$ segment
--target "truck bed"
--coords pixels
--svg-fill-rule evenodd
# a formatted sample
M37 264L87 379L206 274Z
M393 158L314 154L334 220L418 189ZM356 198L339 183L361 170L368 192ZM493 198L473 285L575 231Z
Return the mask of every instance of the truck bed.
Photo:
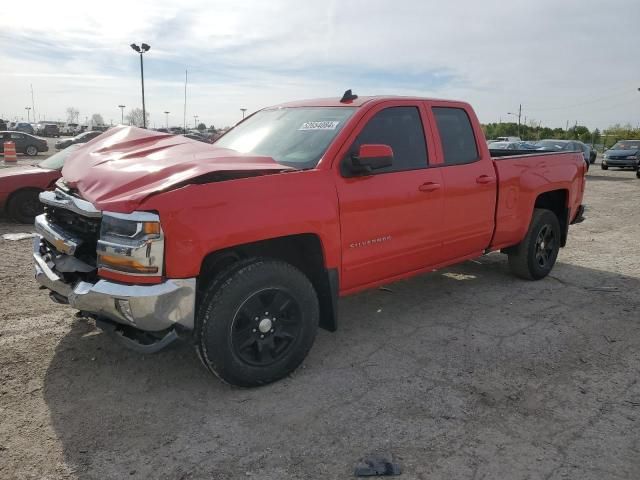
M526 150L490 150L497 177L498 187L494 237L491 243L491 251L516 244L525 236L528 225L522 218L530 218L535 207L545 207L544 202L562 197L562 204L566 206L566 211L560 213L562 218L567 218L565 227L576 217L580 206L585 184L584 174L586 166L581 152L545 152Z

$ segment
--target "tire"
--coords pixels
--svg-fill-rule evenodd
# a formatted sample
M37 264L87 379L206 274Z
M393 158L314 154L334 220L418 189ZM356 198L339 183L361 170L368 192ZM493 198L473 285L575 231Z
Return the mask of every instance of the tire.
M26 155L31 156L35 156L38 154L38 150L36 146L32 145L30 145L26 147L25 150Z
M294 371L306 357L315 339L319 321L319 308L317 295L310 281L301 271L289 264L278 260L254 259L229 270L206 287L196 318L196 346L202 362L208 369L222 380L230 384L243 387L250 387L268 384L284 377Z
M637 170L636 173L636 177L640 179L640 170Z
M29 224L33 224L35 216L43 212L43 207L39 200L39 190L31 189L26 190L21 190L13 194L8 201L6 209L9 216L19 223Z
M601 169L603 170L607 170L609 168L608 165L602 164L601 165Z
M561 236L560 225L558 219L554 213L545 209L535 209L532 218L527 234L520 244L516 246L508 256L509 265L512 272L518 277L529 280L538 280L547 276L551 271L556 261L560 246Z

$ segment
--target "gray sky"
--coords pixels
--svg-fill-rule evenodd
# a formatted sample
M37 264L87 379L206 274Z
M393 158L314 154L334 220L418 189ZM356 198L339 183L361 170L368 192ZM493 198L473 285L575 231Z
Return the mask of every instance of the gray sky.
M36 113L52 120L64 119L67 106L79 108L81 120L95 112L117 124L121 116L117 105L141 106L139 60L128 44L146 42L152 47L145 57L146 101L152 125L165 126L165 110L170 111L169 124L182 125L185 68L189 70L187 121L193 126L193 114L208 125L232 125L241 118L240 106L252 111L275 103L304 98L339 96L347 87L362 95L385 94L415 95L471 101L483 122L513 119L519 103L523 103L523 116L553 127L564 127L567 121L603 128L616 123L640 124L640 25L640 4L637 0L583 1L522 0L496 1L369 0L312 2L267 0L203 1L47 1L12 2L0 15L0 117L26 116L24 107L31 105L30 84L34 88Z

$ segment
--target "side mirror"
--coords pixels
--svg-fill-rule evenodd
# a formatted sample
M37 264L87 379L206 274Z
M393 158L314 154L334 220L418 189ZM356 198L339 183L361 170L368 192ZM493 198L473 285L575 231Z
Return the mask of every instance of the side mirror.
M362 144L357 154L352 154L350 158L345 162L347 167L347 172L350 176L367 175L372 173L376 170L391 166L393 163L393 151L390 146L381 144Z

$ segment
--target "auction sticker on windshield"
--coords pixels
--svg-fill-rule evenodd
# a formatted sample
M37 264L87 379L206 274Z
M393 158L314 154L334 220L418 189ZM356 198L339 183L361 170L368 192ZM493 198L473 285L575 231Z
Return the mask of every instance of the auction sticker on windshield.
M335 130L340 122L338 121L312 121L303 123L301 127L297 130Z

